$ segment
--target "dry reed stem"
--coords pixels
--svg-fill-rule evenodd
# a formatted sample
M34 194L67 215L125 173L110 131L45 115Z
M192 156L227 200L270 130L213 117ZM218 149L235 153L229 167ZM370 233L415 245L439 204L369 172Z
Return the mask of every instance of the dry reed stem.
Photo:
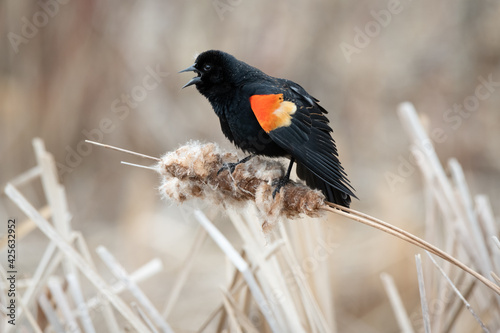
M101 292L130 323L133 327L139 331L148 331L147 327L141 322L136 317L127 305L113 293L106 283L71 245L62 238L59 234L24 197L14 186L8 183L5 188L5 192L10 199L17 204L20 209L37 224L38 228L53 242L66 257L74 263L87 278L90 282L96 286ZM50 312L49 308L45 309Z
M284 187L274 200L271 195L273 180L283 175L283 167L277 162L258 157L244 164L238 165L233 173L225 172L218 174L218 170L227 162L237 162L237 155L223 152L215 145L192 142L164 156L155 168L163 177L160 189L163 196L179 203L194 198L208 199L227 208L232 206L238 207L251 201L257 209L257 215L263 223L261 228L266 232L272 229L278 221L303 215L316 216L322 210L337 214L378 229L404 240L440 257L467 272L495 292L500 295L500 287L479 273L473 270L446 252L410 233L366 214L325 202L322 195L295 183L291 183ZM445 203L452 207L451 212L443 202L437 202L442 211L449 217L460 214L460 209L453 200L452 190L434 154L429 159L431 167L427 170L422 166L427 178L431 177L433 172L438 172L441 187L447 199ZM479 241L477 219L471 215L472 209L471 199L459 165L452 161L454 180L460 191L461 199L467 203L466 216L474 222L472 226L466 224L465 219L461 218L460 232L464 233L468 228L472 228L476 243ZM483 217L487 230L492 230L489 212L485 210ZM481 271L486 271L491 268L491 264L481 262ZM438 191L437 187L431 187L432 192ZM470 247L466 253L472 253ZM425 329L429 329L428 322ZM485 249L483 244L482 255Z
M425 333L431 333L431 328L429 310L426 294L423 271L420 254L415 255L417 271L419 290L423 318Z
M81 333L78 325L76 319L71 310L70 304L68 300L65 292L62 285L60 278L56 276L51 276L48 281L48 287L50 291L52 298L60 311L66 327L73 332L77 333Z
M194 240L193 244L185 260L181 270L178 274L176 279L167 298L167 300L162 315L166 320L173 309L177 301L181 291L185 284L187 280L188 275L190 272L197 254L199 254L207 236L207 232L204 228L200 226L197 231Z
M29 285L24 294L21 298L28 308L35 299L34 295L37 294L41 287L45 285L47 277L55 270L59 263L62 259L62 252L56 252L57 247L52 241L47 247L42 256ZM19 311L18 318L22 318L24 311Z
M258 156L245 163L238 165L232 175L226 171L216 174L225 163L238 161L235 154L223 152L213 143L203 144L196 142L191 142L173 152L168 153L162 157L156 169L162 176L161 194L166 198L181 203L189 199L197 198L208 199L225 206L238 205L242 203L253 202L257 208L263 222L263 231L269 231L279 219L297 217L303 214L314 217L319 215L322 210L341 215L355 221L368 225L397 237L432 253L460 268L476 278L500 296L500 287L485 277L442 250L418 237L406 231L381 220L360 212L338 205L324 201L324 196L318 191L312 190L302 185L292 182L283 187L273 200L272 195L272 181L282 176L284 171L283 166L278 162L263 158ZM122 149L100 144L106 147L122 151L127 151ZM154 158L143 155L143 157L154 159ZM433 163L439 162L433 159Z
M250 293L249 287L245 283L245 279L238 279L242 277L242 275L240 271L236 269L234 272L232 280L229 286L231 295L241 291L246 287L245 290ZM224 304L222 303L213 311L211 313L205 320L201 326L200 326L196 332L199 333L203 332L208 326L216 317L220 313L222 312L221 319L225 315L224 308ZM252 267L252 273L256 274L255 273L257 267ZM223 324L221 323L220 327ZM219 331L221 330L216 330Z
M306 276L302 274L292 274L294 285L297 287L300 300L299 304L303 306L302 309L306 315L311 328L321 332L332 332L334 328L334 323L326 320L317 302L314 294ZM280 247L280 251L286 264L293 270L294 267L299 267L299 259L293 254L299 249L295 248L292 248L292 243L289 239L285 229L282 224L280 227L280 232L284 242L284 246ZM320 297L325 295L327 293L320 295L315 295ZM297 228L298 224L294 226Z
M153 324L151 320L145 313L137 303L133 302L131 302L131 304L132 308L136 311L138 315L150 329L152 333L159 333L158 331Z
M63 325L60 321L55 310L52 306L51 302L50 302L47 297L43 292L38 298L38 305L39 305L41 309L43 314L52 328L56 333L65 333L65 330ZM42 327L43 330L46 327Z
M89 143L106 148L118 151L123 152L141 157L148 159L154 160L156 161L160 161L160 159L158 158L147 155L132 151L124 149L109 145L100 143L98 142L87 140L84 141L88 143Z
M414 333L412 325L402 301L400 294L395 284L393 279L390 275L386 273L382 273L380 276L385 288L398 323L400 329L402 333Z
M173 333L172 329L170 326L163 318L150 300L131 278L124 268L110 252L103 246L99 246L96 251L115 277L120 280L142 306L149 316L159 328L161 328L162 332Z
M16 240L19 241L26 235L37 228L44 233L50 241L42 254L33 276L19 281L18 287L24 289L24 294L18 289L16 297L19 305L16 321L21 322L24 316L34 332L43 332L50 324L55 332L71 331L77 333L82 329L86 333L95 333L89 311L89 307L83 296L77 268L83 273L96 288L97 294L95 304L101 303L101 313L110 332L117 332L121 331L112 308L111 303L129 324L138 331L146 333L145 326L141 324L141 319L128 310L125 303L114 295L123 285L113 286L111 291L98 274L82 234L72 230L70 222L71 218L67 203L64 187L58 181L54 158L46 150L42 140L35 138L33 142L38 165L21 174L5 185L4 192L29 218L16 226ZM43 189L48 205L38 210L33 207L19 191L17 187L24 186L37 179L41 180ZM130 276L133 281L143 279L159 271L162 267L161 262L157 259L152 261ZM1 332L19 329L18 325L4 325L0 322ZM36 301L38 322L30 311ZM63 281L57 271L62 266L67 281ZM0 266L0 275L5 278L3 268ZM0 248L6 246L1 239ZM5 303L1 294L0 303ZM81 327L77 324L77 320L81 323Z
M445 272L437 263L431 255L427 252L426 252L430 259L434 265L439 271L443 276L452 288L455 293L460 299L464 304L466 307L470 312L474 318L479 324L485 333L486 332L490 332L489 330L482 321L473 309L469 302L466 299L451 280Z
M243 333L243 331L239 321L237 318L236 310L232 302L229 301L227 293L225 293L223 289L222 292L222 297L225 310L228 317L229 325L229 330L230 332Z
M85 333L94 333L96 332L94 327L90 316L89 311L84 299L79 282L76 276L72 274L68 274L66 278L71 295L76 306L77 307L78 315L82 324L83 330L84 328Z
M163 264L159 258L155 258L142 266L132 273L130 275L130 280L136 284L143 281L152 276L163 270ZM87 301L85 305L89 309L93 310L99 306L103 305L103 299L99 296L95 296ZM118 295L126 290L126 285L120 281L119 281L111 286L111 290L112 290L114 294Z
M253 295L256 302L270 327L273 332L279 332L278 325L273 315L272 310L253 274L248 264L234 248L227 239L211 222L201 211L197 210L194 214L199 223L205 228L208 233L214 240L217 244L224 252L236 268L240 271Z
M22 298L19 298L18 301L21 308L32 328L35 333L43 333L39 326L38 325L33 314L32 314L30 310L23 301Z
M259 332L252 323L242 311L238 306L236 301L228 290L221 288L222 293L223 297L224 306L231 309L237 320L238 325L241 325L241 328L244 328L244 332L251 333L257 333Z
M432 253L460 268L476 278L496 293L500 295L500 287L488 279L467 266L452 256L431 244L406 231L381 220L375 218L363 213L342 206L327 202L330 207L326 206L323 209L333 213L341 215L353 220L370 226L390 234L406 241Z
M262 235L262 228L252 228L252 222L245 219L246 216L238 214L233 210L229 210L228 214L234 226L240 235L245 238L245 251L259 269L260 279L266 281L262 286L263 292L269 299L273 299L271 295L279 293L280 295L279 308L274 304L277 302L270 302L271 308L276 317L276 321L280 324L281 331L288 331L303 332L301 323L299 319L300 313L297 308L298 304L294 304L289 289L284 287L286 283L275 257L267 254L274 251L274 248L267 249L263 249L262 244L258 242Z
M463 309L463 305L461 301L456 301L451 305L447 311L448 315L448 318L442 327L443 327L442 332L445 333L451 332L453 327L457 324L458 320L456 319L459 317L460 313ZM464 290L463 295L467 300L472 294L472 292L477 284L478 279L474 279L464 288L463 286L462 289Z
M468 222L464 227L467 231L467 240L472 240L471 245L475 250L472 254L475 254L475 261L483 273L491 272L493 268L490 261L488 260L489 256L486 244L483 240L482 232L475 213L473 201L469 193L469 189L462 168L456 159L452 158L448 163L451 175L454 181L459 198L462 204L459 206L465 211L463 215L468 218L463 220Z

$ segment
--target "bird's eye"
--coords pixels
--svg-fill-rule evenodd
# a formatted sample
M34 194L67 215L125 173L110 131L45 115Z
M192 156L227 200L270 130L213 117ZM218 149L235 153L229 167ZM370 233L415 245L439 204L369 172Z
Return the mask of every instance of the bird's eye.
M205 64L203 67L204 71L211 71L209 70L213 67L209 64Z

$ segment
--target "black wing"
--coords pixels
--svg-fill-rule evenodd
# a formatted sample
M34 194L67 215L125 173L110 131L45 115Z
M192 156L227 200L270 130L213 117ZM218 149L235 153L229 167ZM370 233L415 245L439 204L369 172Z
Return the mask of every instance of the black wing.
M291 81L283 80L283 85L280 90L270 89L260 89L262 94L266 93L283 93L284 100L292 102L297 106L296 112L292 115L291 124L288 126L279 127L268 132L271 139L293 156L299 165L302 165L312 173L326 183L338 190L350 196L354 196L353 189L339 160L336 146L331 134L333 131L329 125L329 120L324 116L328 112L318 104L318 100L311 96L299 85Z

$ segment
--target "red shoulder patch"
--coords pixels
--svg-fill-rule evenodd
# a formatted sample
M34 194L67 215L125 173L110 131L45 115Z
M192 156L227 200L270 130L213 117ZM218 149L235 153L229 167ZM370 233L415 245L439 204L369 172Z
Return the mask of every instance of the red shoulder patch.
M297 108L295 104L291 102L283 100L283 94L270 94L268 95L251 95L250 100L251 108L261 126L267 133L279 127L288 126L291 124L291 119Z

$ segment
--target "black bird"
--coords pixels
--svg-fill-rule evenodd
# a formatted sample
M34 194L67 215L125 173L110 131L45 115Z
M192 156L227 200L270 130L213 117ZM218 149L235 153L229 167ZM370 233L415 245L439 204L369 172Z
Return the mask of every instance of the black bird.
M329 120L324 115L328 112L318 104L318 100L310 95L298 84L289 80L272 77L224 52L216 50L210 50L200 54L194 64L181 72L193 71L198 75L191 79L183 88L194 85L200 93L208 99L220 121L223 133L229 140L244 151L251 154L239 162L227 166L231 173L237 164L246 162L255 155L263 155L273 157L286 157L291 159L286 176L277 181L273 196L288 182L293 163L297 162L297 176L304 180L308 186L322 191L328 201L349 207L354 191L339 160L336 146L331 134L332 130L328 124Z

